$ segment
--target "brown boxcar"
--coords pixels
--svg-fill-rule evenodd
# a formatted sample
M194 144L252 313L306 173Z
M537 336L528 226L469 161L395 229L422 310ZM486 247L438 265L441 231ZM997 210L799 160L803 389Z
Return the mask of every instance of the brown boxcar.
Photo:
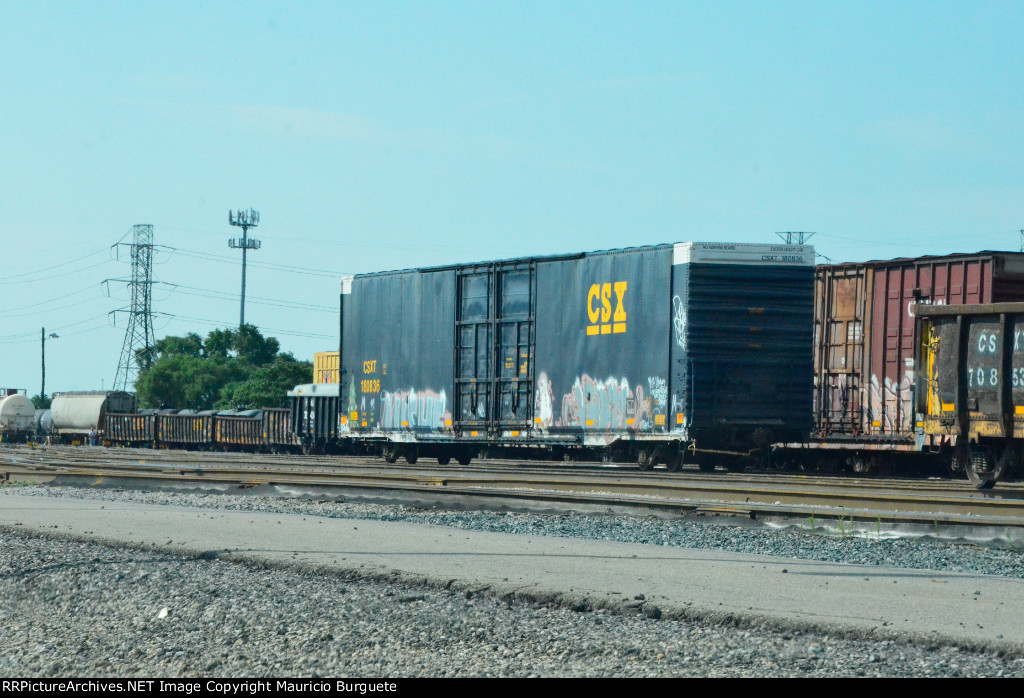
M1024 254L1008 252L971 253L818 266L816 271L814 340L815 394L814 404L816 437L838 445L851 440L859 447L913 450L919 425L915 417L913 389L917 369L913 304L976 304L1024 300Z

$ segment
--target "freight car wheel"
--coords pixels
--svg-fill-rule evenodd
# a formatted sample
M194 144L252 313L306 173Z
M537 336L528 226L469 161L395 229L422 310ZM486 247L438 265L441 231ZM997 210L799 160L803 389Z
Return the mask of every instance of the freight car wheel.
M677 472L681 470L686 461L686 453L685 448L681 448L676 456L669 456L666 460L666 467L669 472Z
M442 455L437 457L438 464L444 466L449 464L451 459L450 455Z
M741 473L746 469L747 465L746 461L742 459L737 458L737 459L726 463L725 466L728 471L732 473Z
M456 459L458 463L463 466L467 466L471 463L472 457L467 455L468 456L460 456Z
M984 444L970 444L965 447L967 451L966 472L969 480L974 487L980 490L993 488L1008 467L1012 465L1015 459L1015 452L1012 446L1004 445L1000 448Z
M701 456L697 461L698 467L700 471L705 473L709 473L714 471L716 466L714 460L707 456Z
M683 466L685 462L685 451L681 449L676 453L674 454L670 452L665 459L666 469L670 472L678 472Z
M405 452L404 457L407 463L411 465L416 463L418 459L418 453L414 450L410 449Z
M638 466L641 471L648 471L652 469L655 462L653 450L647 449L641 449L638 451L637 460Z
M383 450L383 456L386 462L390 464L397 462L398 456L398 451L395 447L391 446L386 446Z

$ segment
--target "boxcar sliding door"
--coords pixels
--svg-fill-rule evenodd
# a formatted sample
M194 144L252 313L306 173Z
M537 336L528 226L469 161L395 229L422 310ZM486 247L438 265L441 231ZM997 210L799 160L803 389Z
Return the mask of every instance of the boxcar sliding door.
M462 268L458 274L455 363L455 410L456 428L466 434L478 436L505 430L528 429L531 423L533 404L536 286L535 264L531 262L481 265Z

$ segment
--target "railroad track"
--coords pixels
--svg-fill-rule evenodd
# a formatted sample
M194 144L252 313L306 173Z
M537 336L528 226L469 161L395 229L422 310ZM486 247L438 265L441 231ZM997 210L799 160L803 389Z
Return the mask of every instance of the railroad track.
M277 487L315 497L404 495L447 501L470 498L507 502L545 502L555 504L653 510L668 513L743 516L765 520L800 517L876 524L880 522L1024 528L1024 485L1009 482L992 491L977 491L964 480L882 479L766 473L741 474L647 471L605 465L503 460L479 461L469 466L442 466L426 460L416 465L386 465L380 458L226 453L163 450L54 447L7 447L0 449L0 478L31 479L106 486L133 485L217 488Z

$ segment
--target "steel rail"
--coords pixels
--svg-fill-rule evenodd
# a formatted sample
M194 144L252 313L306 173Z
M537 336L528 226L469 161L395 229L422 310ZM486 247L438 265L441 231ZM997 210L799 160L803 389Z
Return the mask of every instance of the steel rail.
M524 500L571 502L646 508L681 513L696 512L758 517L791 515L869 521L936 522L1024 528L1024 493L1019 490L978 492L968 485L923 487L918 483L854 480L789 476L773 480L739 475L680 477L678 473L651 477L649 473L596 472L592 470L575 473L564 467L552 473L495 468L488 472L432 467L430 472L410 467L398 468L363 459L344 467L310 467L262 461L245 467L200 457L183 462L172 462L178 454L164 451L153 463L108 458L103 451L58 451L52 454L40 450L19 456L8 450L0 451L0 477L58 478L88 484L114 484L140 480L198 485L202 483L251 487L259 485L294 486L332 490L397 491Z
M273 472L283 469L329 473L337 470L362 468L372 472L405 473L419 475L463 476L482 473L556 475L577 478L584 473L603 478L623 477L630 481L664 481L669 487L682 481L715 483L727 476L731 482L743 482L748 477L761 484L824 484L873 490L883 487L888 490L947 492L952 496L979 494L962 479L901 477L887 478L855 475L768 471L749 471L745 473L702 473L691 467L675 474L659 469L639 471L634 464L566 463L559 461L531 461L504 459L479 460L468 466L452 465L442 466L425 458L415 465L401 463L384 464L378 456L298 456L294 454L277 454L151 449L87 449L57 446L36 449L18 448L0 449L0 463L12 464L25 462L66 463L78 466L88 463L104 467L134 466L178 468L202 467L208 471L219 466L232 473L244 470L261 470L273 465ZM1024 496L1024 482L1005 482L987 496Z

